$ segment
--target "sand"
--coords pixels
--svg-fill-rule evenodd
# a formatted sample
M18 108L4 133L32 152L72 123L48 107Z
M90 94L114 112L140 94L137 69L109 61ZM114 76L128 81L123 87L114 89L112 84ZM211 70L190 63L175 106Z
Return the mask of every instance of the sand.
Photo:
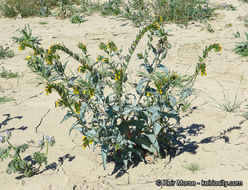
M58 97L55 92L48 96L44 94L44 85L39 83L37 76L28 68L24 59L29 55L29 50L19 51L18 46L11 38L19 35L18 30L29 24L34 35L42 39L42 44L45 48L54 43L63 43L73 50L77 50L76 46L79 41L86 43L90 52L95 55L99 52L98 47L99 43L113 40L127 52L127 45L134 40L139 29L132 26L131 22L113 17L102 17L97 14L87 17L87 21L80 24L71 24L69 20L57 20L53 17L45 18L37 18L15 19L0 18L0 45L8 46L15 51L15 58L0 60L0 65L14 72L19 72L22 76L12 79L6 79L0 78L0 97L4 96L13 97L14 101L0 104L0 133L10 129L13 134L12 140L13 144L20 144L32 139L36 141L46 134L54 136L56 140L55 146L50 149L48 156L49 167L40 174L29 178L16 179L20 174L5 174L7 160L0 163L0 190L38 190L121 189L160 189L154 182L159 179L164 180L168 179L175 180L179 179L200 182L204 180L243 180L243 187L204 187L200 185L193 187L164 187L164 189L226 189L230 190L243 189L248 189L248 121L242 117L246 102L234 113L229 113L217 108L211 97L220 102L224 101L223 97L224 93L232 102L242 75L243 79L238 94L238 101L245 101L248 97L248 76L247 72L248 66L248 58L242 57L234 53L235 42L244 40L244 32L248 30L244 27L242 18L248 14L248 5L235 0L225 0L220 3L230 3L237 7L237 11L218 10L219 15L209 21L215 32L211 33L207 31L207 24L193 22L187 27L182 28L174 24L166 24L164 28L172 31L168 39L172 46L164 63L172 70L177 71L181 74L189 74L194 72L194 68L198 58L205 46L212 43L220 43L223 48L221 53L210 53L207 63L207 75L198 78L195 87L198 91L197 98L192 103L193 109L181 114L181 131L187 136L185 150L169 162L168 158L159 160L154 163L148 164L140 163L123 174L118 172L114 172L115 164L111 161L104 172L101 162L101 156L98 148L94 154L90 148L83 149L81 145L82 135L77 131L73 131L70 137L68 133L69 129L74 120L69 120L61 124L61 120L66 113L66 109L55 108L54 103ZM193 172L186 167L194 163L198 164L199 169ZM137 72L137 66L133 58L130 72ZM146 41L144 39L139 46L137 52L145 46ZM240 32L241 37L236 39L232 33ZM59 157L64 157L63 163L58 161ZM45 25L40 24L41 21L48 21ZM32 153L32 148L26 153ZM36 134L35 128L39 126ZM228 27L229 22L233 25Z

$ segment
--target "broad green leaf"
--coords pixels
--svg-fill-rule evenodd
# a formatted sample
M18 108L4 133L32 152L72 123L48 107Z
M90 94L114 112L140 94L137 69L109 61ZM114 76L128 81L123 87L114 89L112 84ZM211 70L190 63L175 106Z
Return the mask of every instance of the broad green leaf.
M169 74L168 70L164 65L160 64L156 67L159 69L165 72L168 77L168 72Z
M106 170L107 156L109 149L109 145L104 143L103 145L102 143L101 149L101 153L102 157L103 165L104 170Z
M93 128L89 130L88 130L85 135L91 137L95 137L97 134L94 128Z
M73 123L69 131L69 136L71 132L74 128L75 129L76 126L79 125L79 121L75 121L77 122Z
M69 87L73 87L74 85L74 81L78 78L76 77L72 77L69 79L68 86Z
M67 111L67 113L64 117L60 123L64 122L64 121L73 116L74 116L74 113L73 113L69 111Z
M48 82L48 83L61 79L63 79L63 77L61 76L55 76L51 78Z
M148 78L142 78L139 82L136 88L137 93L140 95L142 94L143 83L147 82L148 80Z
M156 122L154 122L153 125L153 132L156 137L159 133L161 129L162 128L160 124Z

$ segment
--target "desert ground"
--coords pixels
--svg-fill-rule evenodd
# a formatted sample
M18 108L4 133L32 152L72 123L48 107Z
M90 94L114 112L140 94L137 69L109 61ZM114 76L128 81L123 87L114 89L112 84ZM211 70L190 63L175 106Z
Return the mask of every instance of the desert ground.
M213 43L221 43L222 51L217 53L211 52L207 60L207 75L198 78L195 87L198 91L196 99L192 102L191 109L186 112L182 112L181 131L188 137L185 141L185 150L169 161L169 158L159 159L153 163L146 164L141 162L137 166L129 168L126 173L115 172L115 164L111 161L107 166L107 170L103 170L99 148L94 153L91 148L83 149L81 145L82 134L75 130L68 136L68 130L74 120L70 119L60 125L60 123L67 109L55 108L54 103L59 97L55 92L47 96L44 91L44 84L40 84L36 74L32 73L26 64L25 57L29 56L29 50L19 51L17 43L13 42L12 37L19 36L18 30L29 24L34 35L42 39L42 46L47 47L55 43L63 43L73 50L78 51L76 47L78 42L86 43L89 51L94 55L99 52L98 46L100 42L106 42L112 40L125 51L137 35L139 28L133 27L130 21L114 17L103 17L97 14L86 17L86 22L79 24L72 24L68 19L60 20L53 17L39 18L18 18L14 19L0 18L0 44L14 50L15 57L0 60L0 66L12 71L20 73L21 77L10 79L0 78L0 96L14 97L13 101L0 103L0 132L12 130L12 144L19 144L32 139L36 141L46 134L54 136L57 142L50 150L48 156L48 167L43 168L43 172L30 178L21 178L17 173L6 175L7 160L0 163L0 190L38 190L121 189L133 190L160 189L154 182L159 179L164 180L168 179L175 180L192 180L198 182L202 180L243 180L243 187L204 187L199 185L194 187L165 187L161 189L200 189L225 189L229 190L248 189L248 121L242 116L247 101L243 103L239 109L230 113L216 107L217 105L211 97L220 102L224 102L224 93L230 101L233 101L238 88L237 101L245 101L248 97L248 58L233 53L235 42L244 40L244 31L248 32L248 28L244 26L243 18L248 16L248 4L235 0L224 0L220 2L212 1L210 3L224 3L233 4L238 10L217 10L219 14L208 21L214 30L213 34L207 30L207 24L191 21L187 27L180 27L175 24L166 24L164 28L171 31L168 40L172 46L164 63L171 70L184 74L193 73L199 56L206 45ZM196 164L200 167L193 172L187 168L192 164ZM130 72L137 72L134 57ZM139 51L147 43L144 39L138 47ZM235 38L233 34L239 31L241 38ZM47 21L46 26L39 23L43 21ZM243 79L238 90L239 85L242 75Z

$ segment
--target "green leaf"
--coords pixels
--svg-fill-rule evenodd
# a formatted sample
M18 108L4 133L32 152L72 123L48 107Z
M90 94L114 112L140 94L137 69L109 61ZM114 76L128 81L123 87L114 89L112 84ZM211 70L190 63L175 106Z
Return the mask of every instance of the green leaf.
M60 123L64 122L64 121L73 116L74 116L74 113L73 113L69 111L67 111L67 113L64 117Z
M105 143L103 145L102 143L101 149L101 153L102 157L103 165L104 170L106 170L107 156L109 149L109 145Z
M177 102L176 98L173 96L169 95L169 99L172 106L175 107Z
M48 82L48 83L53 82L60 79L64 79L63 78L62 76L55 76L51 78Z
M152 66L148 64L143 63L139 66L143 66L147 69L146 70L149 74L153 72L153 67Z
M71 132L74 128L75 130L75 128L79 123L79 121L75 121L77 122L73 123L69 131L69 137Z
M6 170L7 175L8 174L11 174L12 172L12 170L9 166Z
M74 85L74 81L78 78L76 77L72 77L69 79L68 86L69 87L73 87Z
M94 137L98 134L97 133L94 128L93 128L89 130L85 133L85 135L90 137Z
M155 135L153 134L145 134L149 139L152 144L156 149L156 151L152 152L158 154L159 152L159 147L157 139Z
M148 78L142 78L139 82L136 88L137 93L140 95L142 94L143 83L147 82L148 80Z
M156 137L159 133L162 127L161 126L161 125L156 122L154 122L153 125L153 132Z
M153 153L157 151L152 145L150 139L145 136L139 136L133 141L140 145L143 149L148 150L148 151Z
M159 69L165 72L168 77L169 72L168 71L168 70L164 65L160 64L156 67Z
M143 54L139 53L137 55L138 59L144 59L144 58Z

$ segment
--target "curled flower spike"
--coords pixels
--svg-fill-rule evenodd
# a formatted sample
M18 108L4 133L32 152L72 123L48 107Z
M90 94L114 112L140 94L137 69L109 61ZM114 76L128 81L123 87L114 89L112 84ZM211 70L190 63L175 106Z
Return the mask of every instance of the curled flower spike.
M60 99L58 99L55 103L55 107L60 107L62 103Z
M87 52L87 48L85 44L81 42L78 44L78 48L80 48L85 54Z
M75 102L74 105L75 111L78 115L80 113L81 103L82 102Z
M153 25L155 29L159 29L160 27L158 22L154 22Z
M50 86L46 86L45 89L46 95L49 95L52 91L51 87Z
M162 18L160 15L156 15L155 18L157 22L162 22L163 19Z

